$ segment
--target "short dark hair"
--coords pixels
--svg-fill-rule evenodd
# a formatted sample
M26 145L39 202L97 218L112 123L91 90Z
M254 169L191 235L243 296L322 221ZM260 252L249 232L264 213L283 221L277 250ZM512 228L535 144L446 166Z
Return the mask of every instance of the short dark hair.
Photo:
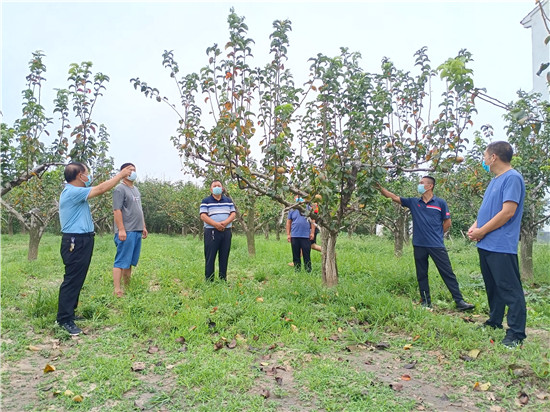
M121 165L120 170L122 170L127 167L130 166L136 167L135 166L133 163L128 163L130 162L122 164L122 167Z
M218 179L213 179L210 183L209 187L211 187L213 183L218 182L223 185L223 183Z
M507 142L503 141L497 141L489 144L486 149L489 154L496 154L498 158L502 161L506 163L510 163L512 159L513 155L513 149L511 145Z
M433 187L435 187L436 181L434 177L427 175L422 177L430 180Z
M87 168L83 163L77 162L67 164L64 171L64 176L67 183L69 183L75 180L78 175L78 174L87 172Z

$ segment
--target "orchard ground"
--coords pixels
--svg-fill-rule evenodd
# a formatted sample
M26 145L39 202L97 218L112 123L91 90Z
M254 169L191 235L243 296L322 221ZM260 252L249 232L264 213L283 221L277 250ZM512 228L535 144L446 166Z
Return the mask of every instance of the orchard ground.
M141 260L124 298L114 298L111 275L115 249L111 236L97 236L94 256L76 313L85 319L77 323L86 333L74 339L54 325L59 287L64 269L59 255L59 236L45 235L36 262L26 261L27 236L2 236L2 410L227 411L503 411L518 410L541 411L549 409L550 299L550 245L535 244L535 278L525 284L528 313L528 338L521 349L508 350L499 343L505 332L480 329L488 310L474 245L457 240L446 243L465 298L477 306L472 313L458 313L438 273L430 267L434 311L428 311L416 304L418 297L411 246L406 247L402 258L394 258L392 241L382 238L341 236L337 243L339 285L329 289L321 285L321 255L313 251L313 273L297 272L286 264L291 260L290 245L283 239L257 237L257 256L248 256L245 236L234 235L227 283L203 281L203 247L199 238L151 234L144 242Z

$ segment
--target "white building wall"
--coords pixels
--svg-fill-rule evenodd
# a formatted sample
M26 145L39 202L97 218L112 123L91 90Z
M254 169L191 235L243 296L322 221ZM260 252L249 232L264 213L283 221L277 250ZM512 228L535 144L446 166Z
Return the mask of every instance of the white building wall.
M550 62L550 42L548 45L544 43L545 39L550 35L545 25L538 4L520 23L526 28L531 29L532 49L532 67L533 87L532 91L540 92L544 100L550 100L547 75L550 71L550 67L543 72L540 76L535 75L539 69L541 64ZM550 2L547 0L542 0L542 7L546 15L550 17ZM511 58L513 58L513 51L510 51ZM550 25L550 21L546 23Z

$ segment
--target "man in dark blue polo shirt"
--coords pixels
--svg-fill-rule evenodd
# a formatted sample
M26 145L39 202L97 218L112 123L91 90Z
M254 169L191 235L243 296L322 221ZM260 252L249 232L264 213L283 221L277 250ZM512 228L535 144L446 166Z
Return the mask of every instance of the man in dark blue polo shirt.
M446 201L433 195L435 180L432 176L423 176L418 185L418 191L421 196L420 198L406 198L400 197L379 186L378 187L382 195L401 205L410 209L413 222L413 242L416 271L421 298L421 304L426 307L431 308L431 300L428 277L428 257L432 258L442 278L456 303L456 308L461 311L473 309L475 306L464 301L460 291L458 282L454 273L444 244L443 235L451 227L451 222L449 210Z

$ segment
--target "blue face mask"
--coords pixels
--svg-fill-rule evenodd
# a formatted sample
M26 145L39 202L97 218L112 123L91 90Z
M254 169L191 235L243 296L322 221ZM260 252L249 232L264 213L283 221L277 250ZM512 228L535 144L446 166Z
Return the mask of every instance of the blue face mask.
M482 161L482 166L485 171L490 172L490 166L485 163L484 158Z
M135 181L137 178L137 173L134 171L132 171L130 176L128 176L128 180L133 181Z
M222 193L222 189L223 191L222 187L217 186L212 189L212 193L215 195L221 195Z
M304 199L300 197L299 197L294 200L298 203L304 202Z
M84 182L85 186L86 187L90 187L91 184L93 179L93 175L91 173L87 176L88 178L88 180Z
M417 190L419 194L423 194L427 191L426 190L423 184L418 184Z

